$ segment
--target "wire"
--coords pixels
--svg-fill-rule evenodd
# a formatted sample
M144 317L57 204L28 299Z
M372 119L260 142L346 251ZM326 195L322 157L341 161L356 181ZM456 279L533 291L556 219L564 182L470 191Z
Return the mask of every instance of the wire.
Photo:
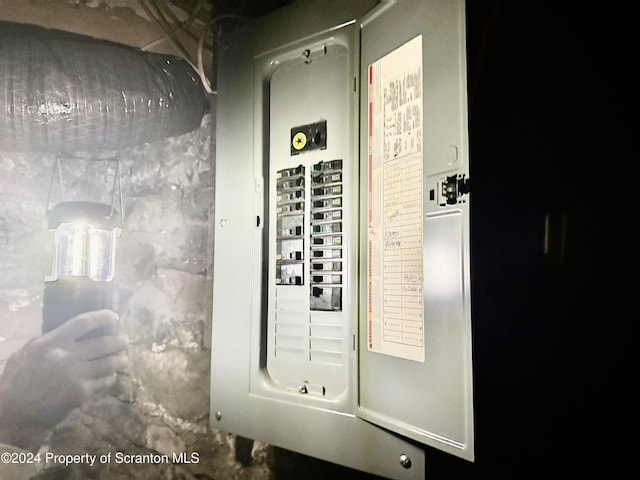
M212 18L205 26L202 34L199 40L197 52L197 70L208 93L217 94L217 91L213 90L210 83L205 74L202 56L203 50L204 39L211 27L211 32L213 35L213 25L219 21L223 20L232 19L239 21L243 23L246 21L245 17L232 14L222 14ZM214 38L215 40L215 33Z
M150 0L151 4L157 12L154 14L144 0L138 0L145 11L160 27L165 37L195 71L199 76L204 87L207 93L212 94L218 94L213 89L204 69L203 55L203 51L205 47L205 38L210 33L215 37L213 33L213 25L222 20L233 19L242 22L247 20L243 17L238 15L228 14L224 14L213 17L206 23L201 34L198 39L198 43L195 60L191 58L191 55L177 37L159 5L156 0ZM144 47L148 48L157 42L157 40ZM210 49L213 51L213 42ZM177 20L174 15L174 21Z
M198 15L202 9L203 8L203 4L205 0L198 0L196 4L193 8L189 16L185 21L185 25L190 25L196 20Z
M173 32L160 11L157 16L151 11L144 0L139 0L140 4L149 16L158 23L166 38L171 44L195 70L197 70L197 66L195 62L191 57L190 53L186 49L175 36Z
M173 32L183 32L196 42L199 42L199 36L189 30L189 28L197 17L190 16L186 21L181 21L170 7L165 0L153 0L156 8L164 13L174 24L178 26ZM204 47L210 50L212 49L212 45L205 43ZM202 24L206 22L204 22L198 19ZM196 7L201 4L199 1ZM194 11L199 10L195 7Z
M205 26L203 32L199 40L197 52L197 60L198 64L196 69L201 78L207 92L213 94L217 94L217 91L213 90L209 81L204 71L203 58L202 59L204 40L211 27L211 32L213 35L213 25L219 21L228 19L232 19L244 22L247 20L243 17L238 15L228 14L223 14L213 17Z
M201 35L199 39L197 51L197 71L201 79L205 89L208 93L213 94L218 94L212 88L208 78L207 78L204 70L203 55L203 51L204 39L207 34L209 29L213 24L216 18L215 16L206 24Z

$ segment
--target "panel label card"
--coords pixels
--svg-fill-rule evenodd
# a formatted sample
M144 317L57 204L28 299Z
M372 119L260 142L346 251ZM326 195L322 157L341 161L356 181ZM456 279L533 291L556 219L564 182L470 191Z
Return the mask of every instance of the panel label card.
M423 160L422 141L423 107L422 36L418 36L370 65L368 69L368 262L367 269L368 316L367 329L369 351L420 362L425 362L423 271Z

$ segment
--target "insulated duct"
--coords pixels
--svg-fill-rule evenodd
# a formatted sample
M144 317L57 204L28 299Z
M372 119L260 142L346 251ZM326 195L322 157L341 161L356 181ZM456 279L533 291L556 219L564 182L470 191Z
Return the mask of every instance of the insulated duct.
M175 56L150 53L125 45L67 32L18 23L0 22L0 151L31 151L62 152L114 150L186 133L198 128L209 104L200 79L189 64Z

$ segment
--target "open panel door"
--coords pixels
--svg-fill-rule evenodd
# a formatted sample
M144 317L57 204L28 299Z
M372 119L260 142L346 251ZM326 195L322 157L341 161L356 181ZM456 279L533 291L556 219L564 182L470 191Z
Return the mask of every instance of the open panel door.
M359 333L359 416L382 427L469 460L474 459L470 294L469 191L464 4L463 0L409 0L385 3L361 24L361 172L367 172L361 176L361 307Z

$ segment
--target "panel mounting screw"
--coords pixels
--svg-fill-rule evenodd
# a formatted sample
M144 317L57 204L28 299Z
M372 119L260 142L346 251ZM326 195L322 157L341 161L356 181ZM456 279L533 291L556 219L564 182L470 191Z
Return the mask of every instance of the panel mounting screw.
M222 419L222 413L219 411L218 410L215 414L215 418L218 422L219 421Z
M409 469L410 468L412 464L410 458L405 454L401 454L399 458L399 459L401 466L405 468L405 469Z
M226 218L222 218L219 223L221 227L222 227L226 226L227 221Z

